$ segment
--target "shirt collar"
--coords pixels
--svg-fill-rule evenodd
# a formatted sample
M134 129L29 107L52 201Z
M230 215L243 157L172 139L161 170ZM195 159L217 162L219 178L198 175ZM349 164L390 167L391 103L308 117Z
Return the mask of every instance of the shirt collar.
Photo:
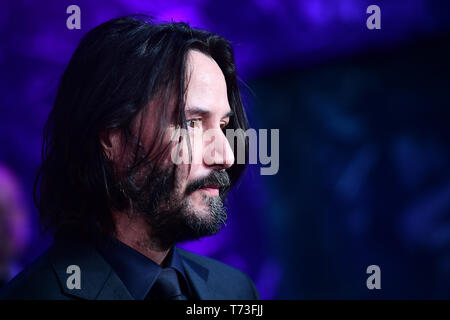
M112 237L103 242L98 247L99 252L103 257L112 267L134 298L138 300L143 300L151 289L162 269L162 267L153 261L127 245ZM182 282L181 286L187 296L189 293L189 285L186 277L181 258L175 245L169 252L165 260L164 267L170 267L176 270Z

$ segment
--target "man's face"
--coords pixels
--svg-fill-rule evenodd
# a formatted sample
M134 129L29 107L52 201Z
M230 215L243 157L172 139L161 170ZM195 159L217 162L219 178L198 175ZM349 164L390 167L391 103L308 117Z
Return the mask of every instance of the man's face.
M210 184L209 186L196 185L199 179L206 178L216 171L223 171L231 166L234 161L234 155L222 129L229 123L232 112L228 102L226 82L221 69L213 59L196 50L191 50L188 54L188 81L185 112L187 122L188 132L192 150L191 169L188 174L189 155L186 143L182 143L180 153L183 161L178 166L179 173L178 178L178 184L180 188L180 192L184 192L188 198L193 210L200 216L207 217L209 213L207 202L210 198L218 198L220 185L215 185L214 182L203 184ZM173 146L176 151L179 146ZM196 190L189 190L192 186Z
M225 78L220 68L213 59L192 49L187 56L187 77L188 81L185 111L188 130L180 142L179 138L174 142L173 136L180 128L172 125L166 130L165 143L173 142L170 156L164 159L163 163L150 174L142 173L136 176L138 188L128 189L136 209L146 220L150 226L152 239L159 242L159 246L166 247L171 245L175 242L193 239L217 233L226 220L226 212L223 206L224 190L231 184L225 169L230 168L234 161L233 152L222 130L228 123L232 114L228 101ZM154 137L152 124L159 120L150 112L144 119L144 145ZM178 155L182 161L174 165L174 154ZM189 140L191 148L191 158L189 155L187 140Z

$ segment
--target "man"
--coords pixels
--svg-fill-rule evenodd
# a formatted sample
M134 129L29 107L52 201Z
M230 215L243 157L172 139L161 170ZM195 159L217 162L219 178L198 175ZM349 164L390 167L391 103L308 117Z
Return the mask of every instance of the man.
M180 249L174 245L178 242L216 234L227 219L224 203L227 192L235 184L245 168L245 164L236 163L235 153L225 135L225 129L246 130L248 126L238 89L232 48L224 38L182 23L153 24L144 17L126 17L109 21L93 29L82 39L62 77L54 105L45 128L42 166L36 180L35 199L43 226L54 234L54 245L13 280L0 295L7 299L110 299L171 300L200 299L258 299L258 293L249 277L240 271L214 260ZM247 141L238 137L238 145L247 150Z

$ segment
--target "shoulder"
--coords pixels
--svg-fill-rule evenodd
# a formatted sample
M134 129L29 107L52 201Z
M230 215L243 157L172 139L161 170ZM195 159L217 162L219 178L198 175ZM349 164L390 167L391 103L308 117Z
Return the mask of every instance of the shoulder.
M26 267L0 290L0 299L8 300L39 299L64 299L64 295L62 295L57 277L49 260L49 256L51 249L48 249L32 263Z
M240 270L217 260L204 256L179 248L177 248L178 252L185 262L188 263L199 266L207 270L208 285L218 291L223 293L225 297L230 296L234 299L260 299L258 292L253 282L248 275Z

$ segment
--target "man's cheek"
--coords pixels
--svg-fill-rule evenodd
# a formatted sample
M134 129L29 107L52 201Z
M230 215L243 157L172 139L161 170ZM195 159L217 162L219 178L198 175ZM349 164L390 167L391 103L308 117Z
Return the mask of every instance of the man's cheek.
M179 128L170 132L172 146L170 159L174 165L201 164L201 155L199 160L198 154L201 153L201 149L202 134L201 130L192 130L190 131L183 128Z
M185 188L189 181L189 175L190 177L189 170L189 165L187 164L182 164L177 166L177 179L176 181L177 185L185 189Z

